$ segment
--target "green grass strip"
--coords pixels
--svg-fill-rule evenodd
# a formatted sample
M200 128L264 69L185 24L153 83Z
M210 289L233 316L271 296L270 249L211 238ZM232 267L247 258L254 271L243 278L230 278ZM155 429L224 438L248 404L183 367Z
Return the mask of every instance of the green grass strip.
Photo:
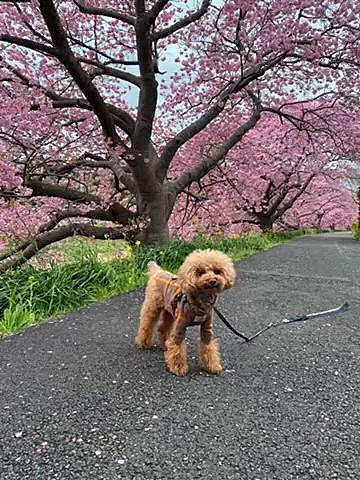
M357 240L360 240L360 222L353 222L351 229L353 237Z
M191 242L175 240L164 246L158 247L147 247L138 245L122 247L122 259L110 256L110 260L105 262L98 254L97 244L89 246L85 243L75 250L76 254L70 256L61 264L52 263L46 270L29 265L0 275L0 336L17 332L31 324L52 317L59 316L79 307L91 304L109 297L132 290L146 283L147 264L152 259L164 268L173 272L177 271L186 256L195 249L217 249L227 254L235 261L302 235L303 230L274 234L249 235L227 238L220 236L209 238L200 235Z

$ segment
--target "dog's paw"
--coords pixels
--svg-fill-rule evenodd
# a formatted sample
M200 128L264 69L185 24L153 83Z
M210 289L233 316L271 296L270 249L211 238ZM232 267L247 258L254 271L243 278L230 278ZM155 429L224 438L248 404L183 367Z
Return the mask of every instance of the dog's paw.
M136 344L138 348L150 349L151 348L153 344L152 345L152 340L147 338L143 338L137 337L136 340Z
M183 366L172 366L171 368L169 367L170 372L177 376L185 376L187 375L189 370L187 366L185 365L181 365Z
M223 369L221 365L219 364L213 364L204 366L203 367L208 373L213 374L219 374Z

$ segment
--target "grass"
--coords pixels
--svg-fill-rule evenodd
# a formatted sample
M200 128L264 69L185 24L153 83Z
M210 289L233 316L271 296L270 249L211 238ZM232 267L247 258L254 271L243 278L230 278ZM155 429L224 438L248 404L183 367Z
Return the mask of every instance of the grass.
M147 262L154 260L166 269L176 272L186 256L195 249L213 248L223 251L234 260L240 259L269 248L303 234L301 231L272 234L252 235L228 238L221 236L210 238L201 236L190 242L174 240L164 247L129 246L123 242L103 241L88 241L77 239L65 241L44 253L29 265L0 275L0 336L17 332L33 323L68 312L76 308L87 305L112 296L132 290L146 283Z
M72 262L78 257L82 257L84 253L91 251L91 255L96 254L98 260L104 263L115 258L121 258L124 253L126 243L122 240L96 240L83 237L71 237L44 248L34 257L28 263L38 269L47 269L55 264Z
M353 222L351 229L353 237L357 240L360 240L360 222Z

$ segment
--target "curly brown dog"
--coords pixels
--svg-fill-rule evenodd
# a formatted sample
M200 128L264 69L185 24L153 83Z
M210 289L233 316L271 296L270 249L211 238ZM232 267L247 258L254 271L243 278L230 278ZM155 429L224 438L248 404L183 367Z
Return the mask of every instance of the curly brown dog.
M213 338L213 308L220 292L233 286L235 279L235 272L233 264L229 257L220 251L210 250L199 250L191 253L184 261L177 276L163 270L154 262L149 262L149 279L146 290L144 303L141 310L139 327L136 342L140 348L151 348L153 333L157 324L161 345L165 352L165 362L171 372L177 375L186 375L188 370L185 339L186 327L200 324L200 338L199 353L201 364L207 372L215 374L222 370L217 342Z

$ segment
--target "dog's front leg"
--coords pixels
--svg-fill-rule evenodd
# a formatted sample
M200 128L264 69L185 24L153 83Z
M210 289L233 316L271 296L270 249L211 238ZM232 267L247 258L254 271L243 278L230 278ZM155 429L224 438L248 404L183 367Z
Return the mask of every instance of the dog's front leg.
M213 338L213 310L207 314L205 321L201 324L200 331L200 336L199 353L201 364L206 371L212 374L218 374L222 369L220 362L220 355L217 342Z
M161 348L165 351L166 349L166 341L170 334L173 326L174 320L173 316L168 312L164 309L161 313L160 317L160 321L158 329Z
M171 372L176 375L181 376L185 376L188 372L187 356L187 352L185 340L186 326L181 318L177 318L174 328L172 332L168 338L165 343L166 348L165 353L165 360L166 364Z

